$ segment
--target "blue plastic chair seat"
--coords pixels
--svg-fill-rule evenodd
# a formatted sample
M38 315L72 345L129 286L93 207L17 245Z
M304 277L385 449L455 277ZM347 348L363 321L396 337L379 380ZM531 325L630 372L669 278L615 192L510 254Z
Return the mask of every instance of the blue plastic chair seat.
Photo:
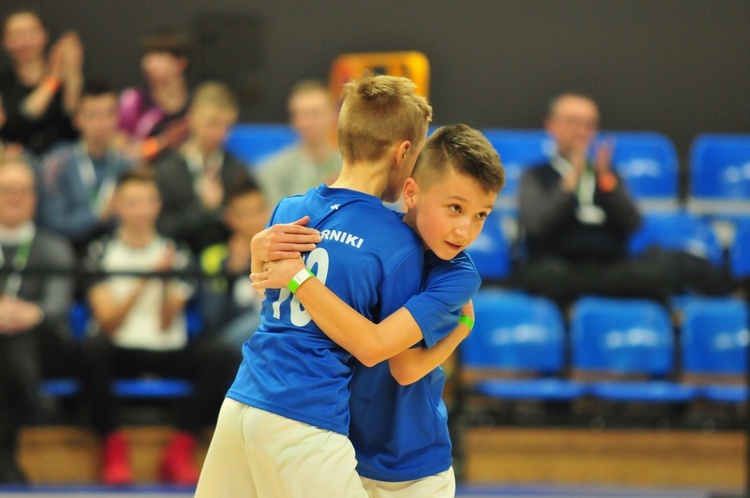
M665 381L645 381L643 382L598 382L590 384L590 393L595 397L612 401L637 402L657 402L674 403L690 401L698 396L698 388L694 386L683 385Z
M700 395L710 400L719 402L732 403L738 403L747 402L749 393L747 386L737 385L708 385L700 388Z
M192 386L190 382L179 379L121 379L116 381L113 386L114 391L117 396L129 398L161 398L184 397L192 394ZM45 394L56 397L70 397L80 393L80 384L74 379L49 379L42 383L42 389Z
M79 393L79 386L76 380L72 379L55 379L51 380L47 380L42 382L42 391L49 396L60 397L68 397L76 395Z
M192 385L188 381L176 379L125 379L115 381L113 388L116 394L121 397L138 398L154 398L183 397L192 394Z
M580 383L558 379L544 379L502 380L483 381L476 384L475 389L478 393L495 398L514 400L536 399L541 400L572 400L584 396L587 392L586 386Z

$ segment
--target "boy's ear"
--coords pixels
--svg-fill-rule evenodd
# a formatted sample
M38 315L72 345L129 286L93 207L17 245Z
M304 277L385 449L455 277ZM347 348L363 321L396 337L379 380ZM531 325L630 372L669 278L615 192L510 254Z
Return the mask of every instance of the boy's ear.
M402 164L405 159L405 157L412 145L410 141L406 140L398 144L396 151L396 165L400 168Z
M419 191L419 186L414 178L410 177L406 179L404 184L403 199L405 206L409 209L414 209L416 206L416 199L418 195Z

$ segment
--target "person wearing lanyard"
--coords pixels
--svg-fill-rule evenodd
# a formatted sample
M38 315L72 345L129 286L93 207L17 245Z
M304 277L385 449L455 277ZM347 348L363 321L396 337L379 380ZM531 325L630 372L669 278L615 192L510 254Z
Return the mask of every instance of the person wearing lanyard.
M120 154L114 144L117 133L117 95L111 87L101 82L87 82L81 98L81 103L75 117L75 124L83 136L79 142L61 147L52 152L45 161L42 172L44 195L42 199L39 221L41 225L63 236L72 242L80 254L90 241L110 230L112 226L110 203L117 177L132 165L130 161Z
M15 460L18 430L22 422L30 419L38 402L39 383L44 375L71 376L75 365L73 340L68 330L66 317L73 290L71 271L75 263L72 247L63 239L35 226L33 221L36 202L35 177L33 170L21 157L0 161L0 484L25 482L26 477Z

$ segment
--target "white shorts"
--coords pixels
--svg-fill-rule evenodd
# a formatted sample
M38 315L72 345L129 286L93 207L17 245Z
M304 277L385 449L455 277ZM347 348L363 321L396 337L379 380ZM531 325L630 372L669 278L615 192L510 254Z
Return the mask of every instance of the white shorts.
M451 466L447 471L420 479L410 481L396 482L392 482L378 481L366 478L361 478L363 484L370 498L422 498L426 497L435 498L455 498L456 488L454 471Z
M348 438L343 435L315 427L237 402L227 397L222 406L196 491L196 498L322 498L341 497L366 498L367 494L356 471L356 462L354 450Z

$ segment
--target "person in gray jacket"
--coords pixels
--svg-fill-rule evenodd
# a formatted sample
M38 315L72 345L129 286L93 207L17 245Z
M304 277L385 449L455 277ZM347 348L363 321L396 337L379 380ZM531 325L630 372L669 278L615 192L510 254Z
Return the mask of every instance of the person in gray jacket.
M27 479L15 460L18 431L22 423L31 419L40 399L40 382L45 375L66 376L72 374L75 364L75 347L67 325L67 314L73 292L73 278L70 274L75 264L73 250L66 240L36 227L33 221L36 203L35 175L30 166L20 157L0 161L0 483L22 483Z

